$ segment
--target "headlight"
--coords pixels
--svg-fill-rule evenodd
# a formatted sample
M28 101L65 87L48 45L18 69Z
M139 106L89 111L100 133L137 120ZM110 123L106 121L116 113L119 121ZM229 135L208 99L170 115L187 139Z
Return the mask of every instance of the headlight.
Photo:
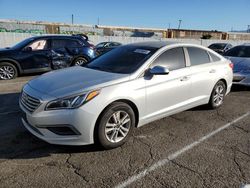
M81 106L87 102L91 100L95 97L100 93L100 90L95 90L88 93L78 95L71 97L64 98L60 99L54 100L48 103L46 107L46 110L50 110L67 109L72 109L77 108Z

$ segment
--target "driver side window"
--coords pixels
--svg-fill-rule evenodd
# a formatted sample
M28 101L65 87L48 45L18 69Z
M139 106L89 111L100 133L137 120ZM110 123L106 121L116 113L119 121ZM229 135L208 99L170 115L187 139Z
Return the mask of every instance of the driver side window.
M47 40L38 40L34 42L27 46L28 48L29 46L32 50L33 51L42 50L46 50L48 48L48 44Z
M170 49L164 52L152 63L151 67L158 66L162 66L168 68L170 71L180 69L186 67L184 52L182 47L178 47L176 48Z

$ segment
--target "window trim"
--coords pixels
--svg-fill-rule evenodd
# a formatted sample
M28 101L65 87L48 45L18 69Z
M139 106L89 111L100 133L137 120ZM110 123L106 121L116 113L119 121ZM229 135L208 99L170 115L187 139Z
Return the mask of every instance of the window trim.
M184 68L189 67L187 65L187 61L185 51L183 46L180 46L176 47L172 47L167 49L163 51L155 57L152 61L148 66L147 69L151 67L151 66L155 61L155 60L167 51L170 50L177 48L182 48L183 52L184 58L185 67L182 68ZM177 68L176 70L178 70ZM172 71L174 71L173 69Z

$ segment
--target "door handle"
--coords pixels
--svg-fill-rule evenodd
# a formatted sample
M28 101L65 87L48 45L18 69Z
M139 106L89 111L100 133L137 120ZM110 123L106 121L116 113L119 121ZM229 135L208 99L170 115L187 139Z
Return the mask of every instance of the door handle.
M211 73L216 73L216 70L214 69L212 69L208 72Z
M190 77L186 76L183 77L179 80L182 81L186 81L190 79Z

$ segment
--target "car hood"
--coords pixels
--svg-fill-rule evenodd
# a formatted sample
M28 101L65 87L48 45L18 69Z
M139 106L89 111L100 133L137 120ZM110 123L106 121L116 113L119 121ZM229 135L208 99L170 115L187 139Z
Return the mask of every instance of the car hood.
M240 73L238 72L245 73L249 73L250 75L250 58L234 57L225 57L228 58L234 65L234 67L233 72L236 73Z
M28 85L32 88L44 94L58 98L72 95L87 91L98 88L104 87L129 80L129 74L118 74L101 71L91 69L78 66L74 67L68 68L60 70L50 72L42 75L28 82Z
M0 48L0 54L4 54L13 52L14 50L10 48Z

